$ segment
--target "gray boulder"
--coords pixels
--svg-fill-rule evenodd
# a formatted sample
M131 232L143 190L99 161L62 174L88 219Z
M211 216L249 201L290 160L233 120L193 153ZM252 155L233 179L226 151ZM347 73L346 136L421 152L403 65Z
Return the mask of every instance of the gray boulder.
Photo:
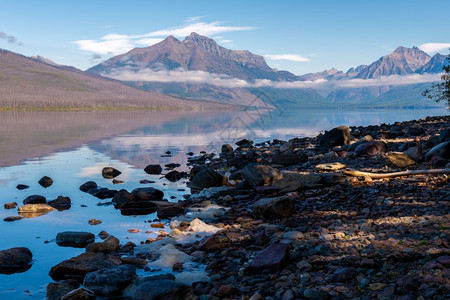
M92 243L95 239L95 235L91 233L87 232L64 231L57 234L56 238L56 242L59 246L63 246L72 247L82 248L86 247L89 243Z
M348 126L342 125L341 126L331 129L333 130L328 131L320 138L319 143L320 148L327 149L333 148L333 147L345 145L349 144L351 139L350 136L350 130Z
M247 180L252 187L255 188L259 186L267 186L272 185L273 182L282 178L283 176L281 172L277 169L266 165L252 163L244 167L241 172L244 179Z
M450 159L450 141L449 141L438 144L434 147L425 154L425 161L430 161L433 157L437 156L442 158L445 159Z
M84 287L94 292L96 296L106 297L120 295L122 291L129 285L136 276L136 272L135 267L128 265L122 265L115 267L102 269L92 272L87 273L84 279L83 283Z

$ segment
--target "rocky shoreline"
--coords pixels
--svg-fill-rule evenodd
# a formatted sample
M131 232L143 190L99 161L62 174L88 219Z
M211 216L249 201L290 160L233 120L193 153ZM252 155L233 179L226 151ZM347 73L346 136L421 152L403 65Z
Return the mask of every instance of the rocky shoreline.
M189 177L192 194L177 203L168 202L161 191L154 188L137 188L132 191L98 188L95 182L88 182L79 189L101 199L108 199L124 215L157 213L159 220L150 223L149 229L158 230L158 238L145 240L139 245L123 242L105 232L98 234L103 241L95 243L95 236L88 232L63 232L57 236L57 244L86 248L86 252L52 267L49 273L54 281L47 286L47 299L82 299L113 297L127 299L255 299L445 299L450 297L449 203L450 115L376 126L358 127L340 126L316 137L296 138L289 141L275 140L259 144L244 139L237 142L236 150L232 145L223 145L220 156L205 153L199 156L189 154L192 167L189 174L173 170L165 174L166 180L175 181ZM34 214L70 208L70 199L62 197L49 202L34 194L23 201L25 205L18 207L19 215L4 221L18 221L23 213ZM0 250L0 267L14 273L14 267L22 270L31 264L31 253L26 247ZM193 265L204 266L198 276L184 281L176 276ZM164 262L171 272L154 276L156 260L161 263L162 256L171 253ZM406 170L441 170L441 174L409 174L398 176L391 174ZM150 174L159 174L164 170L159 165L150 165L144 170ZM120 171L110 168L104 170L103 176L114 180ZM41 186L51 185L51 178L42 178ZM18 204L7 203L10 210Z

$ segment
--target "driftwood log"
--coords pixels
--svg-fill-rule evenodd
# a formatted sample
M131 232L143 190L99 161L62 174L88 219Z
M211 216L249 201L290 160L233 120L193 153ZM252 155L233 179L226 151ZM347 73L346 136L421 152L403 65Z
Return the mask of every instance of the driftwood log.
M433 174L450 174L450 169L446 168L448 169L442 169L420 170L414 170L398 172L388 173L372 173L368 172L354 171L344 170L343 172L348 175L355 176L365 176L369 177L373 179L380 179L397 177L402 176L412 176L416 175Z

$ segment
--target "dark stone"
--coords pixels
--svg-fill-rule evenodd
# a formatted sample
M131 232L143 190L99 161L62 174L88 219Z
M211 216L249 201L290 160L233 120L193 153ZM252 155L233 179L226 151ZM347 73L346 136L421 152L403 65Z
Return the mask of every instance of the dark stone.
M309 288L304 290L303 295L306 299L315 300L325 300L330 299L330 297L328 293L315 289L314 289Z
M57 234L56 239L56 243L60 246L69 247L82 248L86 247L89 243L92 243L95 239L95 235L91 233L87 232L83 232L65 231L66 232L61 232Z
M229 177L230 180L243 180L242 174L241 171L235 171L231 173Z
M20 184L19 184L15 187L19 190L23 190L29 188L29 186L28 185Z
M75 279L82 283L85 275L90 272L96 271L102 268L109 268L114 267L117 265L109 260L105 254L101 253L90 252L86 252L81 254L78 256L65 260L58 264L52 267L49 273L50 276L53 280L58 281L65 279Z
M273 182L282 178L282 173L278 169L265 165L251 163L246 166L241 172L243 177L247 180L252 187L255 188L258 186L263 186L272 185Z
M261 215L264 219L284 218L288 218L293 214L294 210L294 202L292 197L284 196L273 198L263 198L254 203L252 207L253 211Z
M173 169L181 166L181 164L175 163L167 163L169 164L165 164L165 167L172 170Z
M427 163L434 168L443 168L447 165L448 161L448 160L438 156L435 156L431 158L431 160Z
M53 182L52 178L51 178L47 176L43 176L38 182L41 186L45 188L50 187L53 183Z
M183 207L179 206L174 204L174 205L169 206L165 207L161 207L157 209L157 217L160 219L169 219L180 215L184 215L185 213L185 211Z
M449 141L438 144L434 147L425 154L425 161L430 161L433 157L438 156L444 159L450 159L450 141Z
M277 155L272 157L272 163L277 164L283 165L284 166L295 165L304 163L309 160L307 155L303 153L298 153L300 154L283 154Z
M120 265L122 266L111 267L113 268L100 269L93 272L87 273L84 279L83 286L88 289L94 292L96 296L101 296L106 297L119 295L132 281L136 276L135 267L128 265Z
M355 277L355 269L351 267L341 267L343 268L338 268L334 273L332 277L332 280L338 282L347 282L351 280Z
M19 216L9 216L3 219L3 221L7 222L11 222L20 220L24 218L25 217Z
M88 191L88 193L100 199L105 199L114 197L114 195L119 191L115 190L109 190L108 188L104 188L98 187Z
M71 208L71 199L68 197L58 196L57 199L49 201L48 204L49 205L53 207L59 211L67 210Z
M93 181L90 181L86 182L79 187L80 190L84 192L88 192L90 190L97 188L97 184Z
M106 167L102 169L102 176L107 179L112 179L120 175L122 173L116 169L112 167Z
M120 241L116 238L115 237L110 235L109 237L102 242L98 242L92 243L86 246L86 252L99 252L108 253L112 252L117 251L120 249Z
M329 149L338 146L346 145L350 143L350 130L348 126L343 125L338 127L332 129L332 130L328 131L320 138L319 143L320 148L327 149Z
M252 144L253 146L253 141L251 140L246 139L242 139L242 140L236 142L235 144L240 147L247 147L247 148L251 146Z
M223 248L224 246L225 248L225 243L222 242L217 234L213 234L213 235L203 238L198 245L198 247L200 250L211 251Z
M154 203L146 201L137 201L139 202L134 202L124 203L120 206L121 214L124 215L145 215L153 213L157 211L157 207Z
M361 155L366 155L373 156L387 152L387 145L385 142L381 141L374 141L370 142L364 143L360 145L355 149L355 153L360 156Z
M439 138L439 143L444 143L442 142L450 141L450 128L449 128L445 130L440 133Z
M132 191L131 194L133 194L135 198L135 201L144 201L161 200L163 199L164 193L160 190L156 189L152 187L147 187L143 188L137 188Z
M166 179L172 182L175 182L185 177L187 177L187 174L185 172L181 172L174 170L172 171L171 171L165 175L164 176Z
M234 149L233 149L232 145L228 144L224 144L223 146L222 144L221 151L223 153L228 153L233 152Z
M235 295L240 293L240 290L237 288L233 286L227 285L221 285L218 290L218 295L222 297L231 296Z
M8 274L19 273L23 272L27 270L31 267L32 261L32 253L28 248L24 247L16 247L0 251L0 274Z
M29 196L23 200L23 204L32 204L47 203L45 197L40 195L33 195Z
M264 271L275 272L282 270L289 262L289 246L285 244L272 244L257 254L250 265L247 270L250 274L257 274Z
M191 287L187 285L170 280L157 280L155 281L145 281L138 286L137 287L133 299L136 300L158 300L162 299L181 300L189 300L193 299L193 292Z
M189 187L195 191L199 191L205 188L216 187L218 187L226 184L227 182L227 178L221 174L214 170L209 168L203 168L195 174Z
M115 208L118 209L120 208L122 204L132 202L136 201L135 200L135 196L124 189L121 189L116 193L112 199L112 201L114 205Z
M399 287L410 291L417 291L418 289L418 284L416 280L410 275L405 275L397 280L396 282Z
M150 164L152 165L147 165L144 169L144 171L148 174L153 175L157 175L161 174L162 170L162 167L158 164Z
M63 296L64 296L70 292L78 288L80 285L78 281L72 279L68 279L57 283L49 283L46 288L47 292L46 297L47 300L61 300Z
M16 208L18 204L15 202L11 202L13 203L5 203L4 206L5 209L12 209Z

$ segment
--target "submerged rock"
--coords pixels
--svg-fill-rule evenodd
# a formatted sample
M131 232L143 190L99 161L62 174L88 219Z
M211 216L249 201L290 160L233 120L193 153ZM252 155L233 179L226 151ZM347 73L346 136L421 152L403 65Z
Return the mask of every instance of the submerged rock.
M185 172L181 172L174 170L172 171L171 171L165 175L164 176L166 179L172 182L175 182L183 178L187 177L187 174Z
M153 175L157 175L161 174L162 170L163 170L161 166L158 164L150 164L145 167L144 170L147 174Z
M84 192L88 192L88 191L96 188L99 186L93 181L88 181L86 182L79 187L80 190Z
M16 203L18 202L12 202L10 203L5 203L4 205L4 209L12 209L16 208L18 204Z
M59 196L54 200L52 200L48 202L48 206L49 205L53 207L59 211L67 210L71 208L71 199L68 197Z
M136 201L135 200L135 196L124 189L121 189L116 193L112 199L115 208L118 209L120 208L122 204L132 202Z
M47 203L45 197L40 195L33 195L29 196L23 200L23 204L32 204Z
M138 188L134 189L131 193L135 198L136 201L145 201L158 200L162 200L164 195L164 193L160 190L156 189L152 187L147 187L143 188Z
M134 202L130 202L121 204L120 208L122 216L123 215L145 215L153 213L157 211L157 206L153 203L149 201L138 201Z
M47 176L43 176L38 182L41 186L45 188L50 187L53 183L53 182L52 178L51 178Z
M31 251L25 247L16 247L0 251L0 274L7 274L20 273L25 271L30 268L33 260Z
M82 248L86 247L89 243L92 243L95 239L95 235L91 233L87 232L64 231L57 234L56 239L56 243L60 246L71 247Z
M30 187L28 185L20 184L19 184L15 187L19 190L29 189L28 188Z
M120 175L121 173L120 171L112 167L106 167L102 169L102 176L107 179L112 179Z
M114 196L118 191L116 190L111 190L107 188L104 188L98 187L88 191L88 193L100 199L102 199L113 198Z

